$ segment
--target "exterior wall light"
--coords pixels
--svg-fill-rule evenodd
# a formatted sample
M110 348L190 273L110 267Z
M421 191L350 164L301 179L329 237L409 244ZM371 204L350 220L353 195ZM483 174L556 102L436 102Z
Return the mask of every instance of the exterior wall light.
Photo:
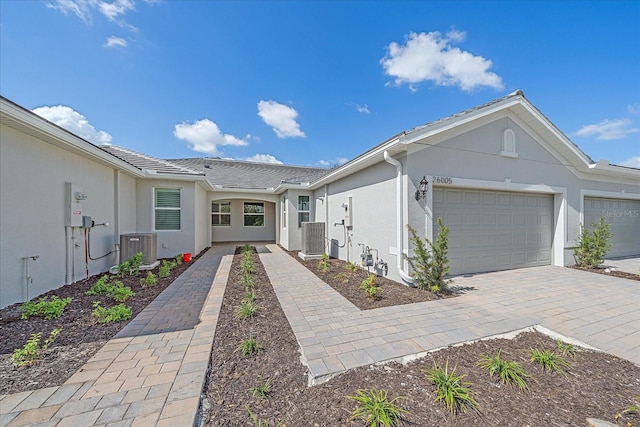
M417 202L421 199L425 199L426 201L427 193L428 181L426 180L426 176L423 176L423 177L419 184L419 188L417 189L415 193L415 198Z

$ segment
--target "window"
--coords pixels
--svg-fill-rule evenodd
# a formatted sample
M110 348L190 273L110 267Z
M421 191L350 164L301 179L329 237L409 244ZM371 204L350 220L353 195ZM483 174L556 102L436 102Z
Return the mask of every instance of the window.
M260 202L244 202L244 226L249 227L264 227L264 203Z
M282 214L282 227L285 228L286 228L287 224L287 204L288 202L287 197L283 197L282 202L282 206L281 210Z
M308 222L310 219L309 213L310 209L309 196L298 196L298 227L301 227L302 222Z
M212 212L211 225L214 226L231 226L231 202L212 202L212 207L211 214Z
M181 188L154 188L154 214L155 230L162 231L179 231L181 228Z

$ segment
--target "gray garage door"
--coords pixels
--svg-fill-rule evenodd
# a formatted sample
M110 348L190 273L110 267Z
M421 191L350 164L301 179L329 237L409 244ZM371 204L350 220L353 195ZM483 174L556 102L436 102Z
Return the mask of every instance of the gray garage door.
M449 249L450 271L451 275L460 274L504 270L532 266L549 265L551 261L553 202L552 195L495 191L472 190L452 188L434 188L433 193L434 218L441 217L445 225L449 227ZM434 236L437 232L437 223L434 219Z
M614 199L602 198L586 197L584 203L584 216L586 225L599 222L600 218L604 217L606 222L611 224L611 230L613 235L611 248L607 255L609 257L618 257L636 255L640 255L640 200L634 200Z

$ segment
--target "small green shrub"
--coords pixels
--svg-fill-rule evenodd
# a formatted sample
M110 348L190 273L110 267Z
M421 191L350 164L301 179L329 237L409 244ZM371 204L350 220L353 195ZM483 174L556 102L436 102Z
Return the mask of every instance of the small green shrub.
M123 276L139 275L139 268L142 264L144 255L141 251L134 256L130 258L118 266L118 273Z
M257 397L263 399L267 399L271 390L271 382L272 380L270 378L265 381L262 382L256 386L255 386L250 389L252 392L253 397Z
M241 351L245 356L251 355L260 351L263 347L252 337L250 337L241 341L237 348L237 350Z
M330 266L329 261L329 256L327 253L323 253L320 261L318 262L317 267L321 272L327 272Z
M542 350L535 348L531 350L531 361L539 364L546 370L553 372L559 372L563 373L571 367L570 363L560 356L549 350L545 349Z
M21 305L21 319L26 319L33 316L40 316L48 320L58 318L62 316L65 308L72 300L70 297L62 299L54 295L51 298L47 297L40 298L37 303L32 301L27 301Z
M563 341L558 340L557 342L556 340L556 345L559 352L564 356L569 356L573 358L574 358L576 353L576 349L574 345L567 343L561 342Z
M348 275L344 272L338 272L334 277L335 280L343 283L347 283L349 280L349 279Z
M360 419L364 420L366 424L374 427L379 426L396 426L400 420L401 415L409 412L398 406L395 402L404 398L399 396L394 398L390 401L388 399L388 390L382 390L370 389L368 390L358 390L354 396L346 396L350 399L356 401L359 405L351 414L351 419Z
M256 301L256 296L254 292L249 290L248 289L245 293L245 298L244 296L243 302L246 301L252 303Z
M362 281L360 287L364 291L368 298L372 300L376 300L381 292L382 288L375 285L377 277L373 274L370 274L367 278Z
M140 280L142 286L145 287L155 286L157 283L157 279L153 272L149 271L148 270L146 277Z
M448 238L449 228L443 225L442 218L438 218L438 222L439 230L435 242L431 242L428 238L423 240L411 226L407 226L411 236L411 242L413 243L415 256L408 259L413 271L413 278L417 287L425 290L429 290L435 293L443 292L447 290L451 280L445 279L449 272L448 247Z
M357 263L347 262L346 267L347 271L351 272L349 273L354 273L358 271L359 271L360 268Z
M99 280L85 293L88 295L95 295L104 294L109 296L118 302L123 302L136 295L135 294L130 287L125 287L121 281L117 280L109 283L104 279L108 276L104 276Z
M251 254L252 252L252 246L248 243L247 243L243 246L242 251L243 255L246 254Z
M501 350L498 350L497 354L492 357L484 355L481 355L481 361L478 362L478 365L489 370L491 376L497 374L502 382L505 384L516 384L521 391L525 391L529 389L527 382L527 379L531 377L520 364L514 361L506 361L501 358Z
M254 288L255 284L253 277L250 273L245 272L243 275L243 279L242 279L245 290L250 290Z
M54 341L61 331L63 329L57 328L52 330L49 336L40 347L41 333L32 334L23 347L18 349L15 349L11 357L12 363L17 367L32 365L38 362L41 352L46 350L50 344Z
M181 265L183 262L183 254L178 254L174 257L175 261L176 266L177 265Z
M591 223L592 231L583 226L581 232L573 252L577 265L584 268L597 268L604 260L606 254L611 247L611 241L613 236L611 232L611 224L605 223L604 219L602 216L598 224Z
M161 278L169 277L171 269L170 265L161 265L158 271L158 277Z
M632 404L623 410L622 413L627 414L640 414L640 404ZM635 399L636 401L640 402L640 396L636 396Z
M426 376L436 387L436 397L435 401L443 401L447 407L452 413L456 413L462 409L463 410L467 407L478 411L479 406L473 397L469 387L471 383L462 381L465 375L455 375L455 367L449 372L447 360L444 368L438 366L434 364L433 368L424 372Z
M122 303L110 308L105 308L101 306L99 301L95 301L93 304L94 309L92 313L98 323L108 323L130 319L132 315L132 310L128 307L123 304Z
M257 304L253 301L248 300L244 299L241 303L236 312L237 317L244 319L250 319L254 317L258 309Z

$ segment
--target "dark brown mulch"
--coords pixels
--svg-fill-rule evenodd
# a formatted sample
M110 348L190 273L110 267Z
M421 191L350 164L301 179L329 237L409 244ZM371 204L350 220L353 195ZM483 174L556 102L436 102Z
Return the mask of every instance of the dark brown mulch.
M247 407L260 419L274 425L283 421L289 426L363 426L363 422L349 419L357 404L346 397L361 389L375 388L389 390L389 398L403 396L398 405L411 412L403 418L402 426L584 426L586 417L594 417L614 422L617 416L619 425L640 425L640 415L621 413L624 409L640 403L640 368L629 362L604 353L581 350L573 358L567 357L573 367L565 374L546 372L529 360L530 348L556 349L556 342L538 332L522 333L512 340L498 339L448 348L406 365L396 363L358 368L338 376L323 384L308 388L305 368L300 363L297 343L262 267L255 273L260 313L256 320L246 321L236 318L235 311L244 294L235 257L216 333L212 358L212 368L207 394L209 409L205 415L206 426L254 426L247 412ZM425 377L424 372L436 363L442 367L447 362L467 381L480 410L451 414L441 402L434 402L435 388ZM529 392L520 392L516 387L502 384L477 364L483 354L494 356L498 350L502 350L502 359L518 361L532 377ZM254 336L264 347L263 351L253 357L243 357L236 349L240 340ZM270 378L273 384L268 399L253 398L251 388Z
M142 287L139 280L148 273L142 271L139 276L132 276L119 278L125 286L129 286L136 295L124 303L133 310L131 320L102 324L97 324L92 315L94 301L100 301L103 307L108 308L118 304L110 297L103 295L85 295L86 291L104 274L96 275L70 285L66 285L38 296L34 300L55 295L61 298L71 297L72 301L66 306L63 316L57 319L47 320L40 317L32 317L21 321L21 303L12 305L0 310L0 395L61 385L71 376L109 340L125 326L181 274L192 263L183 263L171 270L170 277L160 278L155 286ZM63 330L52 345L42 354L41 361L34 365L23 367L14 367L10 359L14 349L23 347L32 334L41 333L43 342L56 327ZM153 270L157 277L159 266ZM193 263L202 253L192 259Z
M445 292L436 294L425 290L409 287L384 277L377 277L375 283L382 288L381 295L375 300L370 299L360 287L363 280L367 278L370 273L365 269L359 268L355 271L349 271L347 262L339 259L328 259L329 267L325 272L319 268L317 260L302 260L298 255L298 251L285 251L290 255L361 310L373 309L397 305L401 305L453 297L471 289L457 289L453 287Z
M569 268L606 275L616 277L640 281L640 274L636 274L622 271L615 270L603 267L597 268L588 268L580 267L576 265L573 265Z

